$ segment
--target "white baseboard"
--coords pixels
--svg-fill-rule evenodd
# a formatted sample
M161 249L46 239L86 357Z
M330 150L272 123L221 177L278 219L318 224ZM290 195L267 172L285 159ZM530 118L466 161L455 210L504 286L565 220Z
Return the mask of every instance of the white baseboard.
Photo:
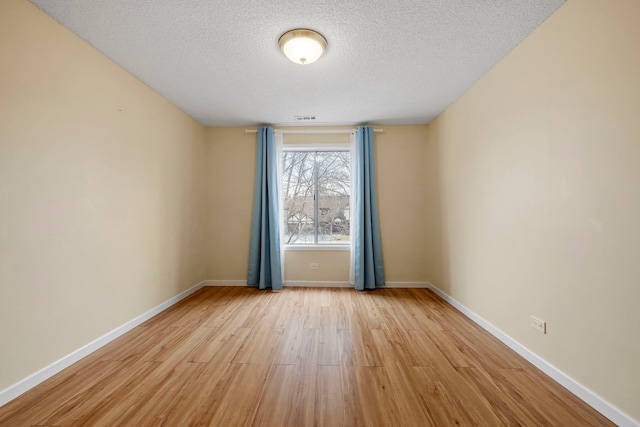
M430 283L426 282L386 282L385 285L386 288L430 288Z
M205 287L206 286L218 287L223 286L233 286L235 287L248 286L246 280L207 280L203 282Z
M330 281L285 281L283 285L285 287L305 287L328 288L353 288L353 284L348 282Z
M622 427L640 427L640 423L593 392L551 364L540 357L524 346L447 294L431 283L428 283L428 288L430 289L466 316L527 360L550 377L563 386L579 398L613 422Z
M29 376L1 391L0 392L0 407L73 364L139 325L203 287L206 282L201 282L164 302L100 337Z
M283 286L286 287L316 287L339 288L353 288L353 284L349 282L337 281L284 281ZM430 283L426 282L386 282L385 287L388 288L430 288ZM203 282L205 286L247 286L246 280L207 280Z

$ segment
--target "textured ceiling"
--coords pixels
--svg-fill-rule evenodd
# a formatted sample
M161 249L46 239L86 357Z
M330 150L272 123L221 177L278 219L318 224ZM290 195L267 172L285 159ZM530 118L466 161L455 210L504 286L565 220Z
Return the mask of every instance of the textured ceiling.
M213 126L220 125L295 124L294 115L317 115L317 125L360 124L422 124L431 121L556 10L565 0L232 0L31 0L34 4L203 124ZM290 63L278 49L278 38L288 30L299 27L315 29L324 35L329 43L327 53L314 64L304 66Z

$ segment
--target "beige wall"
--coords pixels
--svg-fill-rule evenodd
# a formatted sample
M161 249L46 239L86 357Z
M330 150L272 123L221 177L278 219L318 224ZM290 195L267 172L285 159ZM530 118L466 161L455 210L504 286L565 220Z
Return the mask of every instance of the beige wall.
M203 250L204 182L204 128L32 5L23 0L3 0L0 4L0 344L0 391L205 279Z
M427 268L429 260L434 256L429 242L437 231L434 226L434 212L429 204L429 200L432 195L436 158L431 155L431 148L427 143L427 126L383 126L384 132L375 134L375 155L383 252L386 280L390 282L425 282L430 279Z
M308 250L286 250L285 254L284 273L285 281L292 282L339 282L346 285L350 280L350 251L346 250L324 250L320 251ZM318 264L318 269L309 269L309 263L314 263Z
M429 155L431 148L427 144L427 126L389 126L375 136L376 163L382 239L387 281L424 282L428 279L426 258L432 258L432 246L426 242L436 232L433 217L438 212L428 209L429 192L423 190L435 188L431 177L435 174L435 157ZM207 128L207 165L208 181L207 250L207 278L213 280L246 280L255 160L256 134L245 134L244 128L234 127ZM285 258L285 281L349 281L349 251L287 251ZM319 270L309 270L309 262L318 262Z
M570 0L429 126L429 145L439 159L439 195L432 203L440 205L442 234L435 241L443 255L440 264L431 266L431 278L447 293L583 385L640 421L640 309L640 261L640 80L640 1ZM530 313L548 321L548 335L543 335L528 326Z
M246 280L247 274L253 194L253 185L255 174L256 134L245 134L245 127L208 127L206 131L206 150L207 212L205 229L207 280Z

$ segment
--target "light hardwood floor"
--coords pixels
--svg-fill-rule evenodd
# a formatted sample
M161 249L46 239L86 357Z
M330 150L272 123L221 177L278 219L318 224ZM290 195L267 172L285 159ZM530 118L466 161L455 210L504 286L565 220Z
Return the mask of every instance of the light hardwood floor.
M427 289L381 289L371 292L324 288L288 288L278 293L242 287L206 287L1 408L0 426L180 426L197 425L230 426L442 426L472 425L489 426L610 426L610 422L538 370Z

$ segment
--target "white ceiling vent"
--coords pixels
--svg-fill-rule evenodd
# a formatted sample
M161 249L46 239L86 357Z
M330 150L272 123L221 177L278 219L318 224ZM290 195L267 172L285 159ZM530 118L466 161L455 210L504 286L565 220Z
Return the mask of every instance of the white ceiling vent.
M294 117L296 121L302 121L306 122L318 120L316 115L295 115Z

